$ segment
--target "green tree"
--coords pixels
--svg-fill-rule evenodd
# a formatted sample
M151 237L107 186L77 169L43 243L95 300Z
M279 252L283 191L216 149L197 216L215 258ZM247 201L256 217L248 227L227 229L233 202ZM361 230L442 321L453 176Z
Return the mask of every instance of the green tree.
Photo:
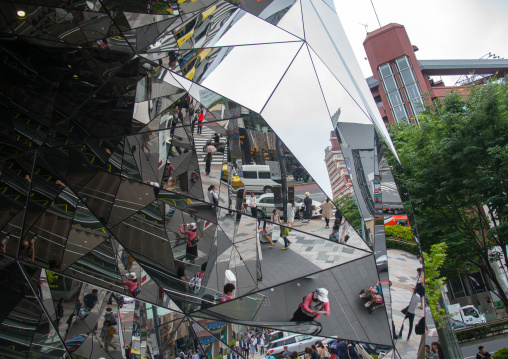
M361 228L361 215L355 200L349 197L348 198L344 197L345 198L338 198L334 200L334 203L343 215L353 228L357 229Z
M446 259L446 250L447 248L446 243L439 243L431 246L430 254L423 252L425 267L425 282L426 294L433 317L440 328L446 316L444 309L438 309L437 305L441 294L441 289L445 282L446 278L441 275L440 270Z
M508 180L508 77L500 81L469 87L461 92L453 91L443 99L435 101L419 118L420 125L398 124L390 126L389 131L400 159L400 165L389 151L385 151L393 168L393 173L410 218L414 218L423 249L428 251L433 244L446 242L448 246L448 259L445 267L447 276L457 275L464 268L468 270L482 269L495 285L497 293L508 308L508 299L496 277L489 255L489 248L499 246L504 254L506 264L508 257L506 251L508 240Z

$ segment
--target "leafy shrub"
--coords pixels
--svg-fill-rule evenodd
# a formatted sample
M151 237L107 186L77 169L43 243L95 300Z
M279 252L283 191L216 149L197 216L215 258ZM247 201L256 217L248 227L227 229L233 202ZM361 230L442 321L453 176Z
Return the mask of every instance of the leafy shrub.
M504 331L508 329L508 320L503 320L498 322L490 323L470 328L456 331L457 338L459 342L467 341L474 339L482 339L488 336L488 335L492 336L500 334L503 334Z
M236 340L232 339L234 340L230 340L232 341L228 342L228 346L230 347L234 347L236 344Z
M389 249L396 249L403 250L410 253L417 255L418 253L416 244L413 244L402 241L389 238L386 238L386 247Z
M391 237L408 242L409 243L416 243L412 232L411 228L398 225L394 225L396 226L385 226L385 233L386 237Z
M508 348L504 348L499 350L493 355L492 359L508 359Z
M375 218L375 225L383 225L384 223L384 218L382 217L378 217L380 218Z

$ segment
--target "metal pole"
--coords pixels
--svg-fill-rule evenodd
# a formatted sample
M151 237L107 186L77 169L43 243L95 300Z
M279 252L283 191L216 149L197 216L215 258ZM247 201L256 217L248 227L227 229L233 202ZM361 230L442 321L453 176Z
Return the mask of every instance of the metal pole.
M159 350L159 354L161 354L160 350L162 349L161 339L160 332L159 322L158 317L157 306L153 305L152 306L153 317L154 323L155 333L156 335L157 343Z
M283 202L283 207L284 219L287 224L287 203L288 199L287 192L287 182L286 169L284 161L284 157L282 153L282 145L279 137L277 135L276 138L276 151L281 171L282 198Z

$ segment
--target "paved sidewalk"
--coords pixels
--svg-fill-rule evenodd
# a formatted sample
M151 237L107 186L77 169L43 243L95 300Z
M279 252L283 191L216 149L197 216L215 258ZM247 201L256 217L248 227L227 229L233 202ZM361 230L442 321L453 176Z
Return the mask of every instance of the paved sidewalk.
M415 270L421 266L415 255L400 250L388 249L389 276L392 283L391 289L392 311L392 315L397 335L399 331L404 317L401 310L409 304L416 281L417 275ZM409 341L406 341L407 335L409 328L409 321L406 320L402 337L395 341L397 350L401 357L405 359L416 359L421 336L414 333L414 327ZM425 312L421 309L417 308L414 323L416 325Z

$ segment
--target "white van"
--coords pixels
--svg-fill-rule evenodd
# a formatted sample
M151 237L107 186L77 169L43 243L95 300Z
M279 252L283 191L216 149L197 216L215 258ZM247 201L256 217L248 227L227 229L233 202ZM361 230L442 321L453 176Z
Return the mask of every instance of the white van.
M267 165L242 165L243 175L243 183L245 187L245 192L257 192L272 193L275 186L279 186L279 184L272 179L270 171L270 167Z

